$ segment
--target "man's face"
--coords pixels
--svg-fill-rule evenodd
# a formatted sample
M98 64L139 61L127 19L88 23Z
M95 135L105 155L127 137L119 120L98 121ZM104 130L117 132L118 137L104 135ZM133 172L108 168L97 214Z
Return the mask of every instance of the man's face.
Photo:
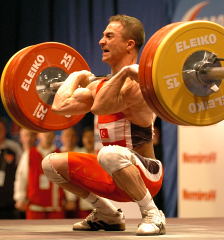
M53 144L55 136L54 132L46 132L42 133L38 133L37 137L39 141L39 144L43 147L49 147Z
M116 64L126 53L127 55L127 49L128 41L123 38L124 29L120 22L111 22L106 28L101 39L100 38L99 45L100 45L102 50L103 50L102 57L102 61L112 65Z
M21 141L22 145L26 145L30 147L34 145L36 140L36 133L33 132L27 129L23 128L21 128L20 131L20 143Z

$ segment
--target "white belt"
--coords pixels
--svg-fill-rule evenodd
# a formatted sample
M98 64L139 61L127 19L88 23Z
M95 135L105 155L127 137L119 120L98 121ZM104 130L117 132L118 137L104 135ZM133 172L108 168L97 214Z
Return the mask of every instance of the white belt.
M33 204L32 204L30 205L29 206L29 210L35 211L38 212L48 212L59 211L63 210L59 207L45 207Z

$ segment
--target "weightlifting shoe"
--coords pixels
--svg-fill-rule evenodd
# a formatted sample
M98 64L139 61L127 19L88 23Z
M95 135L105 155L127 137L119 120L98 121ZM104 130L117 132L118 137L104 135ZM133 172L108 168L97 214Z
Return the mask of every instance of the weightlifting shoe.
M136 235L142 235L140 236L147 235L160 235L165 234L166 230L165 231L165 226L166 222L165 217L162 211L157 209L152 209L150 210L145 210L142 215L142 222L140 223L136 232Z
M80 231L96 231L100 230L111 231L124 231L125 229L125 220L123 212L119 208L116 213L112 215L108 215L98 211L95 208L87 217L87 218L80 222L74 224L73 226L73 230L75 231L79 230Z

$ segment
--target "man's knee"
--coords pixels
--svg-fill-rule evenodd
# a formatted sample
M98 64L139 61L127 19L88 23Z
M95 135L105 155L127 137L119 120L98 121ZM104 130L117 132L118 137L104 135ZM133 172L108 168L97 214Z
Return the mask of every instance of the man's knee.
M66 183L69 181L59 173L56 169L54 165L54 157L56 153L52 153L48 155L42 160L42 168L44 173L48 178L51 181L57 184L61 184Z
M124 147L118 146L104 146L99 152L97 158L100 165L112 176L113 173L119 170L132 164L134 160L134 157L132 152L128 149Z

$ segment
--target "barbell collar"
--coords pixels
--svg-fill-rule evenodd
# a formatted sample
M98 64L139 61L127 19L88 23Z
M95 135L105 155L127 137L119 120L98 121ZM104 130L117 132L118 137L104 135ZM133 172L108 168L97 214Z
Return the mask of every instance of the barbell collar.
M224 67L207 67L204 69L199 70L198 75L199 73L201 80L202 78L204 82L209 81L210 83L211 79L221 80L224 79Z

